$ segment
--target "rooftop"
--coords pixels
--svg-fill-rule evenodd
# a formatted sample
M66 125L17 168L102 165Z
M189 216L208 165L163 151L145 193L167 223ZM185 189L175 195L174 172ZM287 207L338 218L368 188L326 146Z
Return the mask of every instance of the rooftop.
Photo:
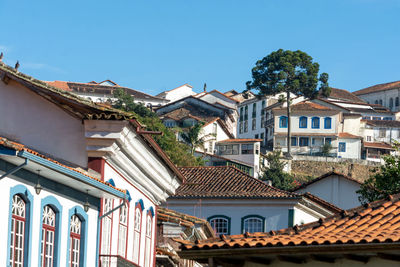
M400 88L400 81L396 81L394 82L384 83L375 85L353 92L353 94L357 96L371 93L383 91L387 90Z
M364 121L369 125L373 126L382 127L396 128L400 128L400 121L392 120L362 120Z
M335 88L331 87L331 92L328 98L333 98L339 100L347 101L352 102L359 102L364 103L364 101L352 93L346 90L342 89ZM321 94L318 96L323 97Z
M331 171L316 178L308 182L304 183L292 190L290 191L296 191L300 189L303 189L312 184L319 181L330 177L335 175L351 181L356 183L361 184L359 181L341 173L335 171Z

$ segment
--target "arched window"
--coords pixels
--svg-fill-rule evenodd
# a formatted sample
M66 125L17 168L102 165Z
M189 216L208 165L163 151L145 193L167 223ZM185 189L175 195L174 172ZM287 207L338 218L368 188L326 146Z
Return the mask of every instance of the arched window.
M146 219L146 235L145 233L146 238L145 245L145 267L149 267L152 266L152 260L151 262L152 256L151 258L152 246L153 224L153 222L154 212L151 206L150 208L147 212Z
M288 120L287 116L281 116L279 119L279 127L282 128L287 128L288 126Z
M122 256L122 257L126 258L127 236L128 230L128 224L129 210L127 206L123 205L120 209L119 226L118 245L118 255Z
M396 97L395 100L395 106L398 107L399 105L399 97Z
M100 250L102 255L107 255L102 257L101 258L101 266L107 267L110 266L110 260L111 260L109 256L106 256L111 254L111 240L112 218L112 213L104 217L103 218L101 224L101 248ZM102 214L105 214L113 209L113 200L111 199L104 199L103 206L103 210Z
M393 98L390 98L389 101L389 108L393 108L394 103Z
M382 100L383 99L379 100L379 104L382 105L383 105L383 101Z
M303 116L299 118L299 128L307 128L307 117Z
M11 228L10 251L10 266L24 266L24 257L25 237L26 215L26 203L20 195L14 195L12 199L12 219Z
M70 258L69 256L70 261L69 266L74 267L79 267L80 257L81 249L80 251L81 241L81 235L82 223L80 219L77 215L72 215L71 219L70 220L70 247L69 252Z
M375 104L379 104L378 100L375 100Z
M55 242L56 226L56 213L50 205L43 206L42 221L42 227L41 250L41 266L43 267L54 266L54 258L55 260L54 253Z
M326 117L324 120L324 128L327 129L331 129L332 125L331 126L332 122L332 119L330 117Z
M312 120L312 128L315 129L319 129L320 127L320 118L318 117L313 117Z
M208 220L215 233L218 235L224 234L225 235L229 235L230 233L230 218L226 216L222 215L218 215L210 217L209 216Z
M139 200L135 205L134 227L134 235L133 254L133 262L135 263L139 263L140 247L141 232L142 220L142 212L144 208L143 201Z
M251 233L258 232L264 232L265 230L265 218L258 215L249 215L242 218L242 229L243 233L247 232Z

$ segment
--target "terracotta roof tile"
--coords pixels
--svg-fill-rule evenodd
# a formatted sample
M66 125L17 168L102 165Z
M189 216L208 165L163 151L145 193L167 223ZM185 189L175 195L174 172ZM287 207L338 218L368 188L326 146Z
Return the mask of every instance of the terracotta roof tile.
M247 198L301 198L301 195L289 192L272 187L263 182L248 175L236 168L231 166L213 167L181 167L179 169L185 177L185 182L176 190L175 194L172 198Z
M362 184L359 181L343 174L335 171L331 171L316 178L308 182L304 183L297 187L292 190L290 190L294 192L300 189L306 188L308 186L314 183L327 178L331 177L332 175L336 175L359 184Z
M25 151L49 161L50 161L56 164L69 169L73 171L84 175L92 179L107 185L110 187L115 189L121 192L125 192L126 191L115 187L109 183L101 180L89 175L88 174L77 169L66 165L59 162L40 153L29 148L22 144L8 140L7 138L1 137L0 138L0 145L9 148L13 149L17 151Z
M238 235L225 237L223 241L219 238L213 238L198 242L197 244L191 243L182 243L182 250L225 249L264 247L296 247L302 249L308 249L303 245L326 246L337 244L347 245L365 243L385 243L400 242L400 194L391 196L389 199L380 200L367 205L348 210L336 215L311 223L280 230L276 232L260 233Z
M342 89L335 88L331 87L331 92L328 98L332 98L340 100L348 101L358 103L365 103L365 102L354 94L346 90ZM319 94L320 98L322 96L321 93Z
M400 81L394 81L396 82L392 82L380 84L368 87L354 92L352 93L357 96L375 92L378 92L386 90L395 89L400 88Z
M365 142L363 143L364 147L369 148L376 148L381 149L394 150L394 149L391 145L381 142Z
M238 139L234 138L232 139L227 139L219 141L218 143L239 143L237 142L243 143L247 142L252 143L257 142L261 142L264 140L262 139L250 139L252 138L246 139Z
M338 137L342 138L355 139L362 139L362 137L361 136L357 136L346 132L341 132L343 133L339 133L338 136Z

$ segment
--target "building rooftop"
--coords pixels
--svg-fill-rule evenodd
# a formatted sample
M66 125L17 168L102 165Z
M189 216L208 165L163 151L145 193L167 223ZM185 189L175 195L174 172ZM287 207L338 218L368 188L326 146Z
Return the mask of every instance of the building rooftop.
M335 175L341 177L345 179L356 183L361 184L359 181L341 173L335 171L331 171L316 178L308 182L304 183L290 191L296 192L295 191L306 188L308 186L317 182Z
M387 90L400 88L400 81L396 81L394 82L384 83L375 85L353 92L354 95L358 96L371 93L383 91Z
M354 94L346 90L342 89L335 88L331 87L331 92L328 98L329 99L331 98L344 101L365 103L365 102ZM325 98L327 97L322 96L322 91L319 95L319 97L323 97Z

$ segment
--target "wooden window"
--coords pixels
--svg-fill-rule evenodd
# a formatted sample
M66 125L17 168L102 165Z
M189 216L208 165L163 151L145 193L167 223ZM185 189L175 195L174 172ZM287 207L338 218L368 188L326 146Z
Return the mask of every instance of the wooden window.
M326 117L324 120L324 128L327 129L331 129L332 125L331 126L332 122L332 119L330 117Z
M24 200L18 195L14 195L12 199L12 211L11 228L10 251L10 266L16 267L20 267L24 266L24 250L25 246L24 242L25 238L26 214L26 204Z
M251 233L258 232L264 232L265 220L263 217L256 215L250 215L243 218L242 219L242 229L243 233L247 232Z
M339 152L346 152L346 143L344 142L339 142Z
M112 213L106 216L102 219L101 238L101 255L105 255L101 257L101 265L102 267L106 267L110 266L111 262L110 263L111 259L109 256L111 253L111 244L112 224ZM111 199L104 199L103 206L103 214L105 214L113 209L113 200Z
M72 215L70 221L70 237L69 266L72 267L79 267L81 250L80 251L81 242L82 222L78 216L76 215Z
M313 117L312 120L312 128L315 129L319 129L320 127L320 118L318 117Z
M252 144L242 144L241 147L241 154L253 154L254 152L254 145Z
M230 234L230 218L225 216L214 216L211 218L209 218L209 222L214 231L217 235L223 234L228 235Z
M128 206L124 205L120 208L119 225L118 244L118 255L122 256L122 257L126 258L127 237L128 231L128 221L129 211Z
M55 241L56 219L56 213L49 205L45 205L43 209L42 224L42 229L41 252L41 267L52 267L54 264L54 249Z
M152 213L150 210L147 212L146 225L146 232L145 236L146 240L145 247L145 267L150 267L151 265L151 258L152 260L151 253L152 244L153 224L153 218Z
M134 242L133 247L134 245L133 256L133 262L138 263L139 263L140 248L141 230L142 214L142 210L140 204L141 203L137 203L135 209L134 228Z
M299 118L299 128L307 128L307 117L303 116Z
M279 119L279 127L282 128L287 128L288 126L288 117L286 116L281 116Z

